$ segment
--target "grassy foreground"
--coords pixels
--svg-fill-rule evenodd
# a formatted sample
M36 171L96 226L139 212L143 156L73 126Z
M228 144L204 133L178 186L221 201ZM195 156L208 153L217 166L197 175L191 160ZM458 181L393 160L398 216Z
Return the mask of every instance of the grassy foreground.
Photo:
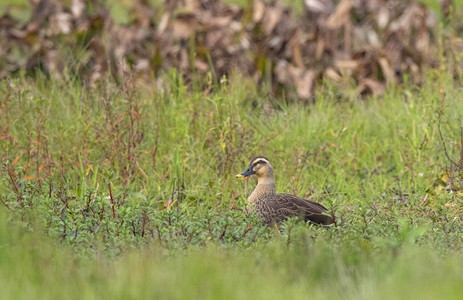
M100 256L84 259L75 259L69 252L58 247L51 242L16 230L7 232L4 222L1 230L2 246L0 250L0 279L3 298L8 299L125 299L144 298L169 299L239 299L251 297L255 299L278 299L289 297L297 299L406 299L410 297L424 299L459 299L461 295L461 281L463 260L460 254L454 254L443 257L428 249L421 249L411 244L404 245L397 251L386 249L375 251L360 250L329 245L325 241L314 244L309 240L302 238L289 248L278 238L268 244L245 249L226 249L220 246L210 244L206 247L189 249L188 253L169 254L154 246L131 252L115 260L108 260Z
M116 298L207 299L266 298L324 299L332 298L373 299L409 298L430 299L460 299L463 293L460 279L463 271L461 207L460 129L463 93L443 71L430 72L422 88L404 86L390 91L381 99L361 100L353 93L327 87L317 95L315 104L303 105L263 96L247 81L236 77L207 93L188 88L177 74L166 76L170 88L162 91L144 86L140 87L129 80L120 88L109 83L87 89L71 78L67 81L13 79L1 81L1 169L0 286L4 299L57 298L111 299ZM327 229L304 225L291 220L282 226L281 233L261 226L257 220L242 211L246 201L245 183L234 178L255 154L268 156L275 169L277 191L294 193L322 203L334 212L337 226Z

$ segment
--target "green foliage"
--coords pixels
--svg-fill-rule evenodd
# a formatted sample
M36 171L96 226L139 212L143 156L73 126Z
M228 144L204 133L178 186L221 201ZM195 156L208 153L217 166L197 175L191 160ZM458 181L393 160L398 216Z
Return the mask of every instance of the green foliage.
M331 243L328 230L317 228L294 228L294 240L288 248L283 235L266 244L258 243L249 248L226 247L212 243L199 247L193 247L186 251L172 250L168 252L155 243L148 244L141 250L133 250L116 259L109 259L98 249L91 255L76 259L66 248L56 247L53 242L37 232L33 233L7 224L3 215L0 230L2 245L0 249L0 282L3 296L9 299L23 299L31 297L43 299L106 299L148 298L177 299L235 299L245 297L276 299L289 296L295 299L330 299L337 298L360 299L404 299L412 297L423 299L433 299L437 298L454 299L461 297L461 282L463 258L458 253L442 256L409 243L399 248L384 246L378 249L367 248L359 239L346 242ZM313 234L319 236L314 242Z
M443 291L445 298L458 298L463 246L460 202L462 195L461 132L462 92L444 72L431 71L421 88L404 86L393 88L381 99L360 99L348 89L342 93L327 85L312 105L287 104L284 99L267 99L257 92L253 84L236 76L216 85L209 78L210 92L199 91L184 82L182 76L174 72L164 77L170 88L162 90L137 84L134 79L127 77L120 87L109 81L93 87L84 87L77 81L13 78L0 82L1 101L0 180L1 219L0 282L7 299L35 296L41 298L148 298L282 298L385 298L435 298ZM278 192L294 193L322 203L333 212L337 223L329 229L289 220L278 229L264 227L255 216L246 212L245 183L234 178L255 154L268 156L274 166Z

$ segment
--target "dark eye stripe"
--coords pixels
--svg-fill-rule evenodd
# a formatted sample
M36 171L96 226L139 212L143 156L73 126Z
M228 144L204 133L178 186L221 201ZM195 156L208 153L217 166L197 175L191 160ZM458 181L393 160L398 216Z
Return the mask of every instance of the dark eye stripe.
M259 164L266 164L266 162L262 160L260 160L252 164L253 167L257 166Z

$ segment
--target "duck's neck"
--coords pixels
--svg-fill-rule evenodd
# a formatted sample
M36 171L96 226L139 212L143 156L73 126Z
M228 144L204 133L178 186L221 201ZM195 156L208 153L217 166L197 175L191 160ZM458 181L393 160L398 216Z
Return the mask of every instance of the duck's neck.
M255 189L254 190L248 198L248 202L251 203L255 202L259 197L265 194L276 194L275 183L272 175L269 176L265 177L258 177L258 183Z

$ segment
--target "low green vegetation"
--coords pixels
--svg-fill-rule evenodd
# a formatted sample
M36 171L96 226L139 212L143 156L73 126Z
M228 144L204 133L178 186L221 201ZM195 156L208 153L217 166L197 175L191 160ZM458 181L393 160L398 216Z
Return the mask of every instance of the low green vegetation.
M340 91L327 85L317 94L313 104L292 103L257 92L253 83L236 76L204 92L174 73L164 76L169 88L162 90L136 83L134 79L126 78L120 87L108 82L92 87L84 87L75 79L63 80L15 78L1 81L1 169L0 284L4 299L61 298L110 299L114 298L211 299L261 298L280 299L288 296L298 299L350 298L354 299L429 298L461 298L462 248L462 176L461 114L463 110L462 91L444 70L430 70L422 87L391 87L384 97L360 99L353 90ZM320 202L333 212L337 223L331 228L321 228L288 220L279 230L262 226L256 217L246 213L246 182L234 178L254 155L266 155L275 167L277 191L293 193Z

